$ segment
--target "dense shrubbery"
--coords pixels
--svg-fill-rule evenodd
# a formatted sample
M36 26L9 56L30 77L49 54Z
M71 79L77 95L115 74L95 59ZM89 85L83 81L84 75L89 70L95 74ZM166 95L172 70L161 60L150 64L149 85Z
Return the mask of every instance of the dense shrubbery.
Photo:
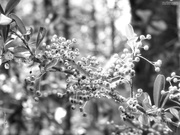
M50 95L55 95L59 98L68 98L71 105L71 109L74 110L78 108L84 118L88 115L85 108L86 104L91 100L95 98L102 98L108 100L114 100L119 107L120 118L124 124L120 125L117 125L111 121L107 121L107 125L112 126L112 135L118 134L122 135L135 134L139 135L144 134L153 135L168 134L173 134L174 130L178 134L179 121L180 117L179 112L180 105L179 80L179 76L173 72L170 77L165 78L162 74L158 75L154 83L153 98L152 102L148 94L138 87L137 91L133 86L133 79L135 79L135 72L134 68L136 63L143 59L145 60L154 66L156 72L159 72L162 62L159 60L153 62L145 58L141 55L141 50L147 50L149 49L148 45L143 45L142 41L152 39L149 34L146 36L142 35L138 37L129 23L126 29L127 47L119 54L114 54L103 67L95 56L82 56L80 50L73 45L78 44L76 39L65 39L64 37L52 36L49 44L41 43L46 35L46 30L44 27L40 27L37 36L35 44L30 43L33 32L32 28L26 29L19 17L11 12L18 3L18 0L10 0L6 7L5 11L0 7L1 14L0 15L0 29L2 41L1 48L1 66L3 66L7 69L18 68L13 66L14 62L19 64L23 70L28 70L29 74L28 76L21 76L24 80L24 82L18 82L24 85L18 85L12 79L6 80L4 78L4 84L12 83L12 88L17 86L20 90L16 93L21 93L20 98L23 103L24 114L32 119L37 117L38 113L37 105L34 101L38 102L45 99ZM49 85L58 79L66 85L64 88L58 85L55 90L50 90L54 88L50 86L48 90L43 90L43 85ZM123 96L116 88L121 85L127 85L130 92L128 97ZM49 73L53 73L53 79L42 78ZM64 77L59 79L56 75L57 72L63 73ZM166 80L169 84L169 88L165 88L165 84ZM8 92L8 89L3 87L1 89ZM23 73L20 68L20 70L16 72ZM32 107L36 105L36 109ZM64 90L59 90L60 87ZM20 121L23 118L19 118ZM30 111L34 113L29 113Z

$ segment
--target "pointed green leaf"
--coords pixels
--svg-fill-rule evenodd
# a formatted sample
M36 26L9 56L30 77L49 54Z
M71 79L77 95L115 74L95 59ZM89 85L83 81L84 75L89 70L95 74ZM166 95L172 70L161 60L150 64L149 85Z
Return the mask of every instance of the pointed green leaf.
M126 35L124 36L126 36L128 40L134 38L136 34L135 35L134 30L132 26L130 25L132 24L128 24L125 28L125 31Z
M165 116L169 118L170 119L174 118L173 117L173 115L171 113L167 112L165 112Z
M144 104L148 103L151 107L151 101L149 96L147 92L144 92L140 95L142 96L137 97L138 103L143 106L143 107L146 111L147 108L144 108Z
M179 114L178 110L174 108L170 108L170 110L171 114L179 120Z
M5 48L3 49L7 50L9 48L14 47L18 45L18 42L17 41L13 39L9 39L5 44Z
M35 90L40 90L41 77L37 79L35 81Z
M4 11L0 3L0 13L4 14Z
M141 106L139 104L136 106L138 110L144 113L146 113L145 109Z
M2 31L2 36L4 40L5 43L6 41L7 40L9 31L10 25L6 25L8 26L3 26Z
M13 19L16 23L18 29L23 35L26 34L26 29L22 21L19 17L12 13L12 14L9 15L9 17Z
M178 124L171 121L168 121L167 124L172 133L168 133L171 135L179 135L180 133L180 127L178 127Z
M9 14L18 4L20 1L21 0L9 0L9 1L6 6L5 10L5 14Z
M46 32L46 29L44 27L40 27L39 30L36 43L36 48L38 48L41 42L45 36Z
M14 53L17 54L15 53L20 53L30 51L24 46L18 46L14 48Z
M48 70L57 64L58 63L58 59L54 59L48 63L45 67L46 68L44 68L46 72Z
M164 90L165 86L165 79L164 75L159 74L156 78L154 84L153 93L153 97L155 105L158 107L160 106L161 91L162 90Z
M140 115L138 119L141 124L142 128L144 125L149 126L149 122L148 118L146 114L141 114L143 115Z
M144 94L144 98L142 102L143 108L146 110L148 110L152 108L151 100L149 95L147 94L149 93L144 92L146 93L142 93Z
M17 58L18 58L22 59L26 57L23 53L14 53L14 57Z
M24 36L24 38L28 41L29 41L31 36L32 36L33 32L33 28L31 26L27 31L27 32Z

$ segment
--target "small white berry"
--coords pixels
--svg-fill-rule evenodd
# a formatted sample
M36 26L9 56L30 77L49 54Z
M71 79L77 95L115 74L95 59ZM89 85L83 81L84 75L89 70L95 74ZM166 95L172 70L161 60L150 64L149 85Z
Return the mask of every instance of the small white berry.
M145 49L143 50L147 50L145 51L149 50L149 46L147 45L146 44L143 48Z
M140 88L138 89L137 90L138 93L142 93L144 91Z
M165 90L161 90L161 95L164 95L166 93Z
M173 77L177 74L174 72L172 72L171 75Z
M171 81L171 77L167 77L166 80L166 81L170 82Z
M160 72L160 68L159 67L155 67L155 71L158 72Z
M125 53L127 53L129 51L126 47L123 51Z
M135 57L134 61L135 59L135 62L139 62L140 60L140 58L139 57Z
M146 37L146 39L151 39L151 35L149 34L147 34Z
M76 43L77 41L74 37L72 40L73 43Z
M178 81L177 77L176 79L175 77L173 80L174 83L177 83Z
M162 65L162 61L160 60L157 61L157 62L160 67Z
M142 40L146 39L144 35L140 35L140 40Z

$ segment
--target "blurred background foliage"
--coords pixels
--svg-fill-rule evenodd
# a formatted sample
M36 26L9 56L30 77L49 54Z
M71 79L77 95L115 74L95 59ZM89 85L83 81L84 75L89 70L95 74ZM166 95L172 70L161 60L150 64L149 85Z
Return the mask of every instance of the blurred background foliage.
M179 52L180 42L179 44L180 34L180 4L167 4L168 0L100 0L49 0L22 0L14 11L23 21L27 28L33 27L35 37L40 26L44 26L48 31L44 42L49 43L51 37L55 34L62 36L68 39L75 38L78 40L75 46L79 48L82 56L95 55L104 66L112 54L121 52L125 45L126 41L124 34L124 28L126 24L131 23L138 35L145 34L152 34L152 39L144 43L150 45L150 50L142 53L145 57L153 61L161 58L163 62L161 73L167 76L173 71L179 72L180 57ZM33 97L29 96L24 79L28 76L30 71L36 72L36 66L31 66L13 61L10 65L10 69L5 69L3 65L0 68L0 134L5 135L77 135L90 134L99 135L109 135L111 131L115 129L112 122L109 126L106 121L113 121L117 124L121 124L117 104L110 100L104 99L92 99L86 106L87 117L83 117L79 110L72 111L67 97L58 98L56 94L58 92L65 93L66 84L65 81L66 76L63 74L51 73L44 75L41 84L43 95L39 102L35 102ZM136 66L136 76L134 80L134 87L142 89L152 95L152 86L156 75L153 66L142 60ZM125 86L118 86L118 92L125 96L129 93ZM7 0L1 0L2 7L5 7ZM32 38L32 44L35 42Z

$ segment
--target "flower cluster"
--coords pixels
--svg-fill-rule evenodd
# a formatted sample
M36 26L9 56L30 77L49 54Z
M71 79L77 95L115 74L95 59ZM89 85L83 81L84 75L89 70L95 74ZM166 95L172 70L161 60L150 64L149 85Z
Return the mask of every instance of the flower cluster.
M42 44L45 46L45 52L44 52L46 57L50 59L57 58L58 58L63 61L65 59L69 59L73 60L79 55L79 51L78 49L74 49L74 51L72 47L71 46L70 48L71 44L76 43L76 39L68 40L67 40L63 37L57 37L57 35L54 35L51 40L51 44L49 45L44 44L46 43Z
M113 99L119 106L120 118L125 121L131 125L123 128L117 128L117 132L114 133L123 135L130 134L142 134L146 133L153 134L168 134L170 131L166 123L167 121L173 123L173 121L168 119L168 118L165 114L171 109L165 109L163 108L165 104L168 99L180 99L179 88L180 86L173 86L171 82L178 83L180 77L173 73L166 79L171 85L168 92L161 89L161 95L167 95L166 101L162 103L161 108L159 108L158 103L159 100L156 99L156 105L152 105L151 101L147 93L143 92L143 89L138 89L136 93L133 89L133 77L135 77L135 72L134 68L136 63L143 59L145 60L154 66L156 72L159 72L162 64L162 60L158 60L155 62L150 61L141 55L141 49L146 50L150 49L148 45L143 45L143 40L151 39L151 36L149 35L137 37L134 33L130 25L128 29L129 36L127 36L127 46L122 53L112 55L112 56L104 66L102 66L95 56L90 56L82 57L80 53L78 48L75 48L74 44L76 44L76 39L69 40L63 37L59 37L56 35L53 36L49 44L43 43L41 47L41 51L35 51L33 55L28 58L39 65L39 73L34 73L30 72L30 76L25 79L26 84L27 88L34 96L34 101L39 101L39 98L47 96L47 93L56 94L60 98L65 96L69 97L69 101L71 105L71 109L75 110L77 107L84 117L87 115L84 108L89 100L93 98L99 98L104 97L109 99ZM64 92L57 90L50 92L41 91L40 87L41 83L41 77L48 72L60 72L65 73L66 77L66 87ZM126 98L121 95L117 90L117 86L122 84L128 84L130 91L130 96ZM8 51L4 56L8 60L14 59ZM177 123L174 124L178 125Z
M66 81L67 85L66 89L66 93L57 92L58 97L62 97L65 93L69 95L69 100L72 105L73 111L78 105L80 110L80 111L84 113L84 107L89 100L94 97L97 98L104 97L111 98L120 103L127 103L126 111L129 110L136 110L136 106L137 102L135 103L133 98L133 91L131 94L131 98L127 99L119 94L115 90L118 85L128 83L126 84L132 85L132 79L135 75L134 67L136 62L139 62L140 58L142 58L146 60L155 66L155 71L159 72L161 64L162 64L160 60L156 62L151 62L142 56L140 51L141 49L148 50L149 46L141 44L144 39L150 39L151 37L150 35L144 36L141 35L140 37L134 36L130 39L127 42L128 47L124 49L121 54L114 54L109 60L105 66L101 66L96 57L94 56L81 57L78 49L72 45L76 43L76 39L69 40L62 37L58 37L57 35L54 35L51 40L51 44L42 44L42 52L36 54L35 59L39 64L40 70L41 71L39 75L32 75L28 78L26 80L30 86L30 91L36 91L36 96L35 100L38 101L38 97L42 97L42 94L38 87L36 82L40 80L41 76L47 72L62 72L68 75ZM31 87L34 86L35 88Z
M170 100L175 100L179 102L180 102L180 79L179 81L180 76L176 75L176 73L174 72L172 72L170 77L168 77L167 76L166 81L168 81L170 85L168 91L163 90L162 89L161 94L166 95L168 94Z

